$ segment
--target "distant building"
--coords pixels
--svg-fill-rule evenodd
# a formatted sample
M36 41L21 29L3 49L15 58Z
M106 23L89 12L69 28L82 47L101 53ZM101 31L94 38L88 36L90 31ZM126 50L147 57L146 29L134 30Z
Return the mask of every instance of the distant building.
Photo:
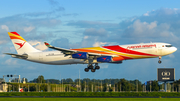
M4 83L4 79L2 78L0 78L0 92L7 92L8 85Z
M111 84L107 84L107 87L111 87Z

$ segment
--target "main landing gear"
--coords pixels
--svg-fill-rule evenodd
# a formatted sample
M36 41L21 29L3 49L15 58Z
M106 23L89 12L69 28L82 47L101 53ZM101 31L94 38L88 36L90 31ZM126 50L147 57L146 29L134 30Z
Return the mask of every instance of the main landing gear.
M90 68L91 69L91 72L95 72L95 71L100 69L100 66L98 66L98 63L95 63L95 66L93 66L93 64L90 64L87 66L87 68L84 69L85 70L85 72L88 72ZM95 68L94 68L95 67Z
M161 58L163 57L159 56L159 60L158 63L161 64L162 63Z

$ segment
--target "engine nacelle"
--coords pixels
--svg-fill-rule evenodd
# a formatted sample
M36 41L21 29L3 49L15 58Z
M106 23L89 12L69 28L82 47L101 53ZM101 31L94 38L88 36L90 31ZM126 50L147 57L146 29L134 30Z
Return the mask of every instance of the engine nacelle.
M97 62L112 62L112 56L103 56L98 58L97 57Z
M83 59L87 59L88 58L88 54L85 52L82 52L78 53L72 54L72 58Z

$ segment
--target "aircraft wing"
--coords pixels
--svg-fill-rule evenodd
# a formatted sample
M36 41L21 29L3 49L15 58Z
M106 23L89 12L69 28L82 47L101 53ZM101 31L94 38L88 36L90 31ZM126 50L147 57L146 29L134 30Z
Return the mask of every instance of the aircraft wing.
M76 53L79 51L72 50L61 48L55 47L50 45L49 43L45 42L43 43L49 48L54 49L60 51L65 54L69 54Z
M55 47L50 45L49 43L45 42L44 42L46 46L52 49L54 49L60 51L65 54L68 55L69 55L76 53L81 52L83 51L79 51L67 49ZM103 54L93 53L88 52L89 57L90 56L94 56L98 57L102 56L106 56L119 57L117 55Z
M17 54L7 53L5 53L3 54L10 55L15 58L26 59L28 58L28 55L26 54L21 55Z

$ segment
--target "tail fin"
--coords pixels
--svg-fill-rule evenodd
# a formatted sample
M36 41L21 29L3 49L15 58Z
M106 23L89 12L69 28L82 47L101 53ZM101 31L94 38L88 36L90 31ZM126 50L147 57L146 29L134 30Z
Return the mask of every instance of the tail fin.
M22 54L32 52L40 52L40 51L31 46L28 42L24 39L16 32L8 32L9 35L11 40L12 40L12 42L18 54Z

